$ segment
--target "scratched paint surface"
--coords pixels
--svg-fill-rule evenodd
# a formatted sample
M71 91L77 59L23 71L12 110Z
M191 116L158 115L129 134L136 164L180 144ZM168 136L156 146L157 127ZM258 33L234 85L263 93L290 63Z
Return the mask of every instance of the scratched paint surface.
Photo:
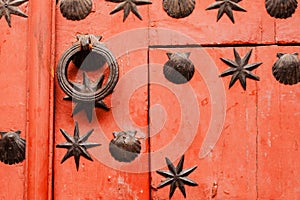
M54 157L54 199L149 199L150 191L153 199L168 199L169 187L156 191L155 188L164 178L152 171L150 183L148 173L139 173L123 172L127 170L138 171L134 167L147 165L147 159L137 159L134 165L121 165L112 159L108 151L108 143L113 137L110 132L139 127L143 155L151 148L151 170L166 169L164 157L172 157L172 163L177 164L181 151L174 154L172 150L162 151L166 145L176 141L181 123L191 119L186 115L182 118L184 110L175 92L182 94L182 90L168 90L172 87L168 82L150 84L149 97L147 93L147 66L148 56L151 65L149 82L157 81L153 75L159 75L162 81L161 66L167 61L166 52L179 50L170 48L151 48L148 54L146 49L132 49L132 47L146 47L150 45L203 44L211 45L228 44L245 44L270 45L283 42L287 47L277 46L255 47L250 62L263 62L262 66L253 72L261 77L261 82L247 81L247 92L243 91L238 82L228 91L229 76L216 81L216 86L220 80L224 85L226 117L221 134L212 151L204 158L199 159L199 151L210 127L209 123L214 118L212 96L206 81L213 81L213 77L207 80L204 71L209 71L210 61L202 61L203 57L197 57L197 50L189 48L178 49L182 51L190 51L193 62L201 61L201 71L197 71L190 83L189 88L195 91L193 98L184 100L183 104L194 108L192 116L199 117L199 125L194 130L192 124L184 124L182 134L186 134L187 138L171 148L182 149L186 156L184 168L199 166L189 177L198 183L198 187L186 187L188 199L210 199L213 183L217 182L218 186L216 199L289 199L298 199L300 195L298 147L299 143L299 109L298 102L300 95L298 86L285 86L278 83L271 74L271 66L276 60L276 52L300 52L299 47L288 46L299 42L299 8L291 19L276 20L267 14L264 7L264 1L243 1L239 3L247 12L234 12L236 23L232 24L226 15L216 24L217 10L205 11L206 7L214 1L196 3L196 7L192 15L187 18L178 20L172 19L163 11L160 0L151 5L138 8L143 17L142 22L131 14L123 24L121 12L112 16L108 14L116 5L105 1L94 1L93 11L84 21L72 22L64 20L56 7L56 63L64 50L74 42L76 33L90 33L103 36L103 41L108 41L108 46L117 56L120 68L120 82L127 84L118 85L114 94L104 100L107 104L120 113L128 111L130 117L125 120L119 120L117 113L96 109L97 119L89 124L82 112L71 119L71 103L61 100L64 96L56 81L55 86L55 144L65 141L58 129L63 128L72 134L75 120L79 120L81 135L92 128L96 128L89 140L100 142L102 146L90 150L94 163L81 158L79 173L75 169L75 162L71 159L60 165L65 150L55 148ZM12 15L12 28L8 28L4 17L0 21L0 49L1 69L0 76L1 94L0 107L1 131L20 129L25 138L26 120L26 107L27 19ZM0 163L1 199L25 199L25 169L24 162L10 167ZM232 48L216 48L204 48L216 66L219 73L228 68L219 60L220 56L233 59ZM120 33L138 28L147 28L138 35L127 33L117 43L109 39ZM151 146L148 146L147 134L148 100L150 95L150 124ZM157 28L174 30L180 33L178 38L176 34L162 34ZM181 34L191 37L194 41L182 43ZM135 79L128 81L137 66L141 66ZM236 48L243 56L251 47ZM177 188L173 199L184 199ZM130 88L137 85L141 86L131 92L129 99L126 95ZM196 107L189 103L194 100L197 102ZM192 133L196 134L190 141Z
M27 23L25 18L23 18L12 16L12 28L8 27L7 23L3 17L0 21L0 29L1 33L0 40L0 54L1 66L0 79L1 91L0 108L1 112L0 119L1 122L0 127L1 131L18 130L22 130L21 137L25 138L26 130L26 67L27 57L26 59L27 51L26 42L21 45L18 44L22 41L27 41ZM0 163L0 183L2 187L0 197L0 199L23 199L25 192L24 186L25 180L25 171L24 162L11 166Z
M75 120L79 122L79 127L82 134L94 127L95 131L88 141L100 143L101 146L89 150L94 161L91 162L83 158L80 159L80 167L77 173L73 157L60 165L60 161L65 153L62 149L55 149L54 164L54 195L55 199L65 199L69 198L84 199L116 199L120 200L135 199L148 199L149 195L149 177L148 172L140 172L139 166L146 166L148 169L148 157L140 159L139 157L129 164L119 162L113 159L109 151L109 143L113 138L112 131L131 130L138 130L137 135L140 139L142 147L141 153L145 155L148 151L147 138L147 69L147 49L130 49L131 44L129 42L131 34L121 38L121 43L110 42L110 37L120 32L141 27L147 26L147 14L143 14L144 21L141 22L131 15L127 18L126 23L122 23L121 17L123 13L118 13L108 18L108 13L114 8L115 4L103 1L99 2L95 1L94 10L84 21L75 22L71 22L64 19L57 10L56 34L57 38L56 45L56 62L58 60L63 51L71 45L75 40L76 33L88 33L103 36L103 41L116 57L119 65L119 81L121 84L116 87L113 94L103 100L112 110L107 111L97 108L92 122L89 124L84 113L79 113L72 118L71 115L72 109L71 102L62 100L64 94L56 81L55 132L55 144L60 143L65 140L60 133L58 128L62 128L72 133ZM134 69L134 67L140 65L144 75L136 76L132 79L125 75ZM141 87L135 88L128 94L129 89L136 84L135 78L142 81ZM95 81L97 72L95 72L91 77ZM125 118L118 114L129 113ZM139 10L144 13L146 9L141 7ZM147 42L147 35L145 34L140 37L144 37Z
M226 101L222 102L220 98L217 104L225 104L226 108L226 117L220 138L216 141L216 145L212 152L202 159L199 158L199 154L200 148L203 144L203 139L208 134L209 124L214 120L221 120L213 114L212 92L210 92L206 83L210 79L215 82L216 88L219 80L218 74L207 74L202 70L214 70L215 67L218 73L228 68L219 59L219 57L228 57L233 56L232 48L208 48L201 50L207 53L207 56L216 64L214 65L202 54L196 49L179 49L185 51L187 50L191 52L191 59L195 64L197 72L190 82L189 82L191 89L195 91L196 96L184 97L188 100L173 98L175 92L168 92L160 93L156 86L151 86L150 99L151 105L159 103L165 108L166 122L161 130L151 139L151 151L162 146L167 142L176 141L181 134L184 134L186 139L191 137L195 137L191 142L187 143L181 139L174 145L177 149L181 149L185 156L184 169L197 165L198 167L189 177L198 183L199 187L192 187L186 186L187 195L187 199L210 199L212 186L215 181L219 186L218 199L254 199L256 194L255 191L255 176L253 176L256 167L255 156L255 151L256 125L255 121L256 103L256 83L248 81L248 91L244 93L239 83L229 90L227 88L229 81L228 77L223 79L226 97ZM164 163L164 157L168 157L173 156L173 162L177 163L180 155L169 151L161 155L158 159L153 156L152 163L152 167L159 163ZM164 188L157 191L152 190L154 199L168 199L168 188ZM150 56L152 62L159 63L166 59L162 57L157 52L162 50L152 50ZM162 179L157 173L152 173L153 184L157 186ZM188 123L195 118L199 119L196 130L191 128ZM179 190L175 192L173 199L184 199ZM188 120L181 117L177 112L187 112L190 110L187 114ZM248 48L237 48L242 55L247 52ZM191 104L192 98L196 98L197 105ZM178 125L183 126L182 132L178 132ZM190 107L185 107L178 104L182 102ZM200 55L204 62L197 61ZM179 50L177 49L165 49L169 51ZM190 111L199 109L199 113ZM156 117L151 115L154 122ZM252 57L249 62L254 62ZM159 66L157 70L162 70ZM172 86L168 88L172 90ZM165 165L162 169L166 169Z
M81 112L77 114L72 118L71 115L72 109L71 102L62 100L64 95L57 84L56 113L56 121L55 125L56 143L60 143L64 140L62 136L59 132L59 127L72 133L74 124L74 120L78 121L82 135L94 127L95 131L88 141L100 143L102 145L90 150L94 163L81 157L79 171L77 172L75 168L75 164L72 158L60 165L60 161L65 153L60 149L56 149L55 162L55 171L54 183L55 181L54 196L58 199L64 199L68 197L77 197L83 199L146 199L149 195L148 173L134 173L126 172L126 169L131 168L130 164L121 163L113 159L110 154L108 146L110 141L113 137L112 132L124 130L135 130L134 126L128 123L122 123L121 119L111 111L107 111L97 108L96 113L93 117L93 121L89 123L86 118L85 113ZM113 101L111 95L104 99L108 106L121 112L127 108L125 106L132 105L128 112L132 113L132 123L142 127L146 127L147 121L147 104L146 87L142 87L134 92L128 102ZM131 63L135 62L134 56L146 58L146 51L141 52L136 52L130 55L125 55L118 58L120 70L120 80L126 79L123 75L131 69ZM139 130L138 135L141 139L142 147L142 153L147 153L148 149L145 136L147 128L143 130ZM130 81L126 80L126 84L116 88L115 92L117 96L126 91L123 87L130 87ZM141 161L137 159L132 167L139 166ZM133 167L133 172L138 172L138 167L135 171Z
M180 146L186 142L179 139L180 143L172 144L178 148L185 149L185 169L198 164L198 168L189 177L198 183L199 187L186 187L187 199L210 199L213 182L218 182L218 191L216 199L254 199L258 198L267 199L295 199L299 197L299 169L299 163L297 159L299 138L297 132L299 119L297 101L299 97L299 91L296 86L288 86L280 85L272 75L271 67L276 60L276 53L280 51L285 52L299 52L299 47L283 47L271 46L269 47L255 47L249 63L258 62L264 62L254 73L261 77L261 81L257 82L247 79L247 91L244 91L238 81L229 91L228 88L230 77L222 78L225 87L226 97L226 118L221 135L214 149L204 159L199 159L198 152L203 142L203 138L207 132L208 120L213 120L211 111L213 106L211 102L211 96L207 90L207 85L202 81L207 78L196 74L190 82L190 86L196 91L198 105L191 105L199 108L200 117L193 113L189 113L195 117L199 117L199 124L196 137L188 146ZM187 103L184 99L179 99L172 87L165 83L164 87L152 85L150 92L150 107L159 104L163 109L156 109L151 117L151 134L155 134L151 141L151 151L157 151L163 152L163 147L180 137L179 126L186 126L184 132L187 138L193 136L194 130L183 124L182 112L187 112L187 108L180 106L180 101ZM224 57L233 59L233 48L203 48L214 61L220 73L229 67L218 59ZM173 162L177 164L180 154L173 154L175 150L162 153L159 156L154 152L152 158L152 167L156 167L158 163L164 163L164 157L174 156ZM165 49L152 49L150 53L150 63L162 63L167 59L164 55ZM168 199L169 187L157 190L152 190L153 199ZM157 186L164 178L153 172L152 177L152 185ZM158 131L156 127L161 119L156 117L159 112L163 113L164 118L164 125ZM162 71L162 66L153 66L154 70L150 72L150 76ZM236 48L242 57L251 47ZM184 199L178 189L174 195L173 199ZM195 49L175 49L175 51L187 50L197 54ZM209 71L211 66L206 62L202 62ZM204 68L196 67L199 71ZM167 49L167 51L174 51L174 49ZM162 169L166 169L165 165Z
M58 129L63 128L72 133L75 120L79 121L81 135L93 127L96 130L89 140L100 142L102 146L90 150L94 163L81 158L80 170L76 173L75 162L71 159L62 164L59 163L65 152L60 149L55 149L54 162L54 195L56 199L76 198L81 199L149 199L150 193L152 199L159 200L168 199L169 188L154 189L164 178L153 171L166 168L164 157L170 157L175 166L184 152L185 156L184 168L199 166L189 177L198 183L198 187L186 187L187 199L211 199L213 182L218 182L216 199L299 199L299 175L297 155L299 141L297 134L299 117L297 104L299 96L298 86L285 86L278 83L271 73L271 68L276 59L276 52L299 52L299 47L238 47L241 57L251 48L253 52L249 62L264 62L261 66L253 72L261 77L260 83L247 79L247 91L243 91L238 82L228 91L230 77L218 78L219 74L229 67L219 60L221 56L233 60L233 49L229 47L204 48L199 55L198 48L150 48L147 53L147 45L167 45L204 44L217 46L221 44L251 44L299 43L297 24L299 24L299 11L290 20L275 20L266 13L263 1L248 2L243 0L239 3L247 12L234 12L236 23L232 24L226 15L216 24L217 10L205 11L206 7L214 1L197 3L193 14L187 18L178 20L172 19L164 12L159 1L147 6L138 8L143 17L142 22L130 14L125 23L122 23L122 12L109 17L108 13L114 8L115 4L104 1L94 3L93 11L84 21L72 22L65 20L56 9L56 63L65 49L75 42L75 33L89 33L102 35L108 46L117 57L120 69L120 81L113 94L104 100L113 110L107 112L100 109L96 110L97 118L92 123L88 123L83 112L71 118L71 103L62 100L64 95L56 81L55 116L55 144L60 143L64 140ZM142 155L151 150L151 183L147 172L137 173L123 172L132 170L139 166L136 171L140 171L148 160L143 158L137 159L133 165L120 165L112 159L108 151L108 143L113 137L110 132L133 128L139 128L142 146ZM191 59L196 65L197 70L192 80L186 85L174 86L166 81L162 74L162 66L167 60L166 51L191 51ZM210 129L210 125L214 120L220 123L214 123L214 127L222 126L219 139L213 141L215 148L204 157L199 158L199 152ZM150 98L150 148L147 139L148 98ZM225 102L221 95L212 96L212 91L218 87L225 97ZM178 188L172 199L184 199ZM147 67L148 57L149 61L149 95L147 91L148 72ZM161 31L156 29L170 29L172 33ZM213 108L224 102L224 107ZM218 129L214 128L211 134L216 134ZM142 72L133 78L134 72ZM117 115L128 112L128 116ZM192 95L184 99L184 94ZM223 114L215 115L217 111Z
M265 67L258 71L259 75L262 76L265 74L271 78L262 79L261 84L258 85L258 104L257 102L258 115L257 119L258 123L258 131L259 135L258 140L258 195L263 199L298 199L300 195L299 187L300 185L299 178L300 174L299 167L300 164L297 158L298 152L299 136L298 132L299 128L299 108L298 103L300 96L299 85L289 86L282 85L275 81L270 73L270 68L277 59L274 55L278 52L300 52L300 47L274 47L266 47L258 48L258 59L262 59L265 60ZM269 55L264 54L265 51L269 52ZM268 56L273 54L273 59Z
M231 44L252 43L256 44L265 43L270 43L274 42L275 31L274 22L275 20L269 16L265 10L264 1L242 1L238 4L247 10L247 12L238 12L234 11L233 13L235 20L235 24L232 23L229 18L225 15L216 23L218 9L206 11L205 8L215 1L213 0L199 2L196 1L195 9L191 15L186 18L180 19L174 19L169 17L164 11L161 5L161 2L155 3L150 7L150 27L154 28L159 27L178 31L190 36L200 44ZM156 44L157 40L161 44L181 44L176 37L162 38L160 35L153 33L151 42Z

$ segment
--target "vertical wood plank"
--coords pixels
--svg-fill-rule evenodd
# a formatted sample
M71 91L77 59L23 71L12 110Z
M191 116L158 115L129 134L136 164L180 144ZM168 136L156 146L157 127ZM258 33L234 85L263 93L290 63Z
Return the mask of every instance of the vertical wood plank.
M49 149L49 145L52 139L51 126L51 100L52 94L50 94L51 90L51 70L52 58L51 51L53 38L52 33L53 23L52 25L53 14L52 10L54 2L49 0L46 1L30 0L29 5L28 34L28 38L27 85L28 94L27 113L27 178L26 182L27 194L26 199L48 199L48 196L51 183L51 172L49 175L49 162L52 158Z
M0 131L12 131L21 130L21 138L25 138L27 134L26 129L26 103L27 99L26 76L27 50L27 18L23 18L15 15L11 15L11 29L3 16L0 20L0 58L1 62L0 67L0 111L1 109L0 118ZM0 163L0 182L1 188L0 199L24 199L26 190L24 186L25 184L25 165L26 161L25 160L21 163L13 165L7 165L1 162ZM23 3L19 8L27 14L27 3Z
M257 56L259 60L263 60L264 64L258 71L261 80L258 86L258 129L259 133L258 144L258 194L260 199L298 199L300 195L300 183L299 179L300 173L299 169L300 165L299 157L299 146L300 140L299 129L300 111L299 102L300 96L299 83L296 85L283 85L276 81L272 74L272 65L277 59L276 52L291 53L300 51L300 47L289 47L271 46L269 47L258 47Z
M277 43L286 44L286 45L295 43L299 44L300 42L300 31L298 28L294 28L300 25L300 9L298 8L292 16L292 17L285 19L281 20L277 19L275 22L275 42Z

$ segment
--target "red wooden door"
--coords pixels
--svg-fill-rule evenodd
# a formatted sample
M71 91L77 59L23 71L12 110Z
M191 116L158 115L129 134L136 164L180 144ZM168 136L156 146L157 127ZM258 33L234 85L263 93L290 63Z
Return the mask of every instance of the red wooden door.
M57 199L149 199L150 193L148 154L149 149L147 137L148 104L147 83L147 48L144 48L147 41L147 32L144 31L134 35L141 38L145 38L139 46L135 46L134 36L130 34L130 30L147 27L147 7L138 8L144 17L143 22L130 15L124 24L121 22L120 15L116 15L109 17L108 14L115 6L115 4L103 1L94 1L94 11L85 20L74 22L65 20L57 9L56 28L56 64L62 53L76 41L76 33L100 35L104 38L101 40L117 59L119 67L119 81L113 93L103 100L111 109L107 111L96 107L91 123L89 122L84 112L80 112L72 117L72 102L63 100L65 95L56 81L55 86L56 90L55 99L55 118L54 122L55 144L63 143L65 139L60 132L61 128L73 135L75 121L78 122L81 136L90 130L95 129L93 133L87 141L100 143L102 145L98 147L88 149L94 161L92 162L81 157L78 171L77 172L73 158L69 159L62 164L59 164L66 153L65 149L55 149L54 158L54 190L53 196ZM109 151L109 143L114 137L112 132L126 131L128 130L137 131L136 137L140 138L141 146L141 156L129 163L116 161L111 155ZM95 81L98 76L94 76L101 73L97 70L93 72L87 72L88 76ZM73 75L78 82L82 81L81 70ZM140 68L140 74L132 73L138 65ZM70 69L76 71L76 67L70 65Z
M0 21L1 37L0 53L1 61L1 112L1 131L15 131L20 130L22 138L26 139L26 159L21 163L14 165L6 165L1 162L1 181L2 187L0 199L51 199L52 187L51 179L52 169L52 129L53 105L52 103L53 91L52 83L54 66L52 54L54 52L51 45L54 38L54 34L52 34L52 8L55 2L47 1L32 1L21 4L14 2L12 6L17 6L30 17L24 18L15 15L17 8L10 12L10 17L2 17ZM2 7L9 8L11 2L2 3L1 1L1 16L8 13ZM11 22L11 29L8 25L9 18Z
M21 130L21 136L27 140L26 160L19 164L10 166L0 163L1 191L0 199L151 199L169 199L170 185L159 189L156 187L167 179L160 175L156 170L168 170L166 157L176 166L184 154L183 170L198 166L188 177L199 185L193 187L185 185L186 199L298 199L300 195L299 191L298 126L300 108L297 103L300 97L298 85L286 86L276 81L272 74L272 65L277 60L276 53L281 52L288 53L299 52L299 10L290 18L281 21L270 17L265 10L264 1L238 2L248 12L234 12L235 25L225 15L216 23L217 10L204 10L212 2L196 2L195 10L189 17L182 19L172 19L163 11L161 2L154 2L148 6L138 6L139 11L143 17L142 22L131 13L123 24L122 13L108 14L117 5L107 1L94 1L92 12L86 19L79 21L70 21L63 18L55 2L31 0L19 7L28 14L28 19L12 15L12 28L8 27L3 17L0 21L1 96L0 105L1 111L1 131ZM71 116L76 102L63 100L65 94L61 89L56 77L57 65L63 52L75 42L77 33L101 35L104 43L116 58L119 66L119 81L112 94L103 100L111 109L107 111L96 107L90 123L83 111ZM219 74L228 68L219 58L234 59L233 50L234 46L241 57L253 48L249 63L263 62L263 64L252 72L260 77L260 81L247 80L247 89L245 92L238 82L229 90L230 77L219 78ZM78 170L72 157L61 164L62 159L68 150L55 147L66 141L59 129L64 130L72 136L77 121L80 136L94 129L87 141L102 144L88 150L94 162L81 157ZM114 138L113 131L136 130L141 146L141 154L131 162L119 162L112 157L109 150L109 143ZM190 52L190 60L195 64L195 74L187 84L173 84L163 76L163 66L168 60L168 52ZM70 77L75 81L82 82L82 70L70 65ZM95 82L101 71L87 71L88 76ZM171 199L184 199L183 195L177 187ZM108 68L103 73L107 75Z

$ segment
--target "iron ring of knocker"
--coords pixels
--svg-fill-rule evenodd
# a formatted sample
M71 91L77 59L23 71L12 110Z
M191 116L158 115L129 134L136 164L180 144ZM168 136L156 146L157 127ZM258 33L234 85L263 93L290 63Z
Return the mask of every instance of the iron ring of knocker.
M69 96L73 99L73 98L77 100L82 101L88 102L102 100L111 93L112 93L118 81L119 71L117 62L115 58L108 48L106 48L104 44L98 41L102 38L92 35L77 35L78 41L75 43L63 53L58 63L57 72L57 76L59 84L63 91ZM75 54L81 51L85 51L87 50L99 54L105 58L109 68L109 76L106 84L102 87L98 89L94 92L81 92L75 89L71 84L67 77L67 72L68 66L70 62L73 58Z

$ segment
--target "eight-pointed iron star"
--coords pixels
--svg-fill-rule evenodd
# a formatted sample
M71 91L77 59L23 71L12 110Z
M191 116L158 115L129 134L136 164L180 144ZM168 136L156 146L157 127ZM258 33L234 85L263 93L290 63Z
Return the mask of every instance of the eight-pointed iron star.
M106 110L109 110L108 106L101 100L98 100L92 99L89 101L79 101L68 96L63 99L68 100L73 100L76 104L73 110L72 115L76 115L79 111L83 110L87 113L86 114L89 121L90 123L92 119L92 114L95 106L96 107L102 108ZM95 82L91 82L91 81L88 77L84 71L83 76L83 80L82 84L71 82L71 84L74 88L75 89L83 93L89 93L94 92L102 86L104 79L104 75L101 75L99 79Z
M18 6L28 1L29 0L0 0L0 19L3 17L1 16L5 16L5 18L10 28L11 26L11 17L10 15L12 14L27 18L28 16L22 11L18 8Z
M241 59L240 55L238 53L234 47L234 51L235 61L230 60L225 58L220 58L223 62L229 66L231 67L222 73L221 72L220 77L229 76L227 75L232 75L232 77L230 81L229 87L230 89L239 78L239 80L244 90L246 90L246 78L249 78L258 81L260 80L258 76L257 76L250 72L255 69L261 65L262 64L261 62L257 62L252 64L248 64L248 62L252 52L252 49L247 52L245 56Z
M162 188L168 185L172 185L170 187L169 198L171 198L172 197L174 193L176 188L179 187L180 190L185 198L186 198L186 193L184 185L195 186L199 185L198 184L192 180L186 177L190 174L198 167L196 166L186 169L183 170L184 156L183 154L176 168L168 158L165 158L168 166L169 171L157 170L156 172L161 175L167 178L156 187L158 189Z
M142 16L140 15L138 11L137 6L141 5L152 4L152 2L144 0L105 0L108 1L116 3L120 3L109 13L112 14L113 14L122 10L124 10L123 21L124 22L128 16L130 12L130 11L134 14L141 20L142 20Z
M242 0L216 0L216 2L215 2L206 8L206 10L217 9L218 9L217 22L222 17L225 12L228 17L229 17L233 24L235 22L234 19L232 10L246 12L246 10L237 4L237 3L241 1Z
M80 156L82 156L87 159L91 161L93 161L93 160L87 150L89 148L100 146L100 144L96 143L94 143L86 142L88 138L92 133L95 130L93 129L89 131L84 135L80 137L79 138L79 133L78 122L75 122L74 135L73 137L68 134L65 130L61 129L60 130L63 135L67 141L67 142L62 143L55 146L58 148L65 148L69 150L67 152L61 161L61 163L62 163L69 158L73 156L75 161L77 172L79 167Z

